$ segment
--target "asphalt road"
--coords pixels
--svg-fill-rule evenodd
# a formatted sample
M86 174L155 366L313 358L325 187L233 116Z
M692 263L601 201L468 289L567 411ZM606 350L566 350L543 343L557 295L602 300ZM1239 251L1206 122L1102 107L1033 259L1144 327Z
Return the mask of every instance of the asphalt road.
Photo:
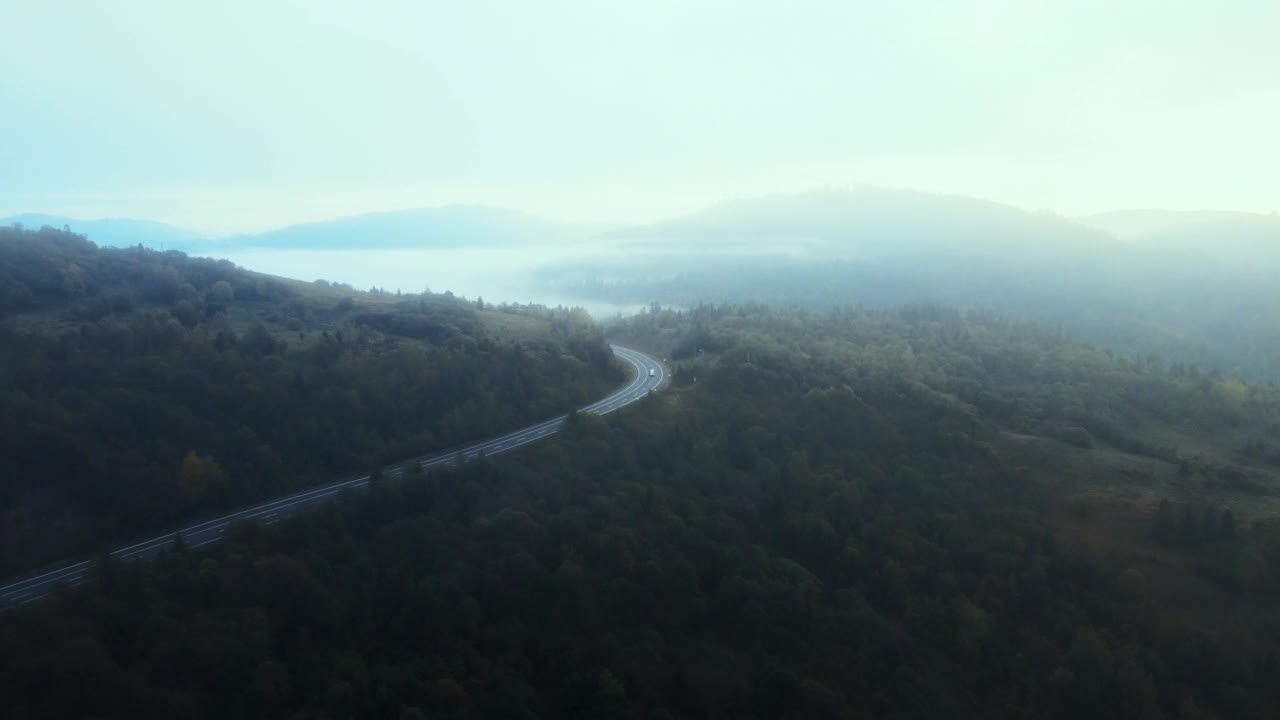
M172 548L176 536L180 533L188 548L194 549L220 540L227 527L236 521L255 520L264 524L272 524L315 505L332 499L345 490L366 487L371 479L368 474L279 498L115 549L109 554L122 561L151 558ZM483 453L487 456L503 453L560 431L568 417L563 415L506 435L442 453L409 460L383 470L389 476L398 477L416 461L425 471L437 465L453 463L461 453L468 461ZM58 584L73 586L85 583L92 575L94 560L83 560L37 571L25 577L10 579L0 586L0 608L23 604L47 595ZM612 345L615 355L635 370L636 375L628 384L602 400L582 408L578 412L604 415L641 399L664 384L666 374L663 365L655 358L631 349Z

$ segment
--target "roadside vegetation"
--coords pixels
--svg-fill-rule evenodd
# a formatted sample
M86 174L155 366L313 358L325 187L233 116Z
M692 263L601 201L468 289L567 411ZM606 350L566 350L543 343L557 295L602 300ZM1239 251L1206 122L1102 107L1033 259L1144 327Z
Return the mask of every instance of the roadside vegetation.
M63 230L0 228L0 531L0 577L205 513L229 508L522 425L597 399L624 378L599 330L583 312L530 307L492 308L451 295L358 292L325 282L299 283L243 271L228 263L136 248L106 249Z

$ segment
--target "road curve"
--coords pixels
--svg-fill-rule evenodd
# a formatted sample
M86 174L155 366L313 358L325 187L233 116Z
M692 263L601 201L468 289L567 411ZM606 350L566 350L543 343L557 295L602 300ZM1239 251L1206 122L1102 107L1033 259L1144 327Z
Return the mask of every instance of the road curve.
M119 560L148 559L172 548L176 536L180 533L188 548L197 548L220 540L227 527L237 521L255 519L265 524L271 524L321 502L331 499L344 490L366 487L371 479L368 474L299 492L166 533L110 551L110 555ZM506 452L560 431L568 416L562 415L515 432L442 453L412 459L383 470L390 476L398 477L416 461L424 471L436 466L455 462L460 455L469 460L483 454L490 456ZM635 376L629 383L602 400L582 408L578 412L605 415L640 399L664 385L667 374L661 362L646 354L616 345L611 345L616 356L635 371ZM94 560L83 560L41 570L24 577L11 579L0 585L0 608L23 604L47 595L58 584L73 586L84 583L90 578Z

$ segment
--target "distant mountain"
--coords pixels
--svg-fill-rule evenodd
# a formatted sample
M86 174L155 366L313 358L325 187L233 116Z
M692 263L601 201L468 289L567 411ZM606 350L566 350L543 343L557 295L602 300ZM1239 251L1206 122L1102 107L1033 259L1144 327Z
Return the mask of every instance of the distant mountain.
M736 201L667 221L632 227L601 235L597 243L596 269L627 283L650 269L652 277L720 275L707 285L720 289L693 299L720 300L727 285L738 285L743 300L762 290L758 284L743 285L740 279L756 265L769 272L769 285L784 302L802 296L818 302L830 295L832 302L859 301L873 296L885 304L926 300L986 307L1002 306L1017 287L1042 296L1093 283L1102 275L1119 285L1118 269L1096 263L1098 256L1128 256L1137 251L1105 233L1048 213L1032 213L1010 206L970 198L874 188L767 196ZM846 277L862 277L856 284L822 291L804 282L784 290L785 278L777 273L782 267L831 270L839 264ZM619 274L607 273L610 264L620 266Z
M460 205L373 213L287 226L274 230L215 238L187 229L144 220L124 219L82 220L50 215L26 214L0 219L3 226L19 223L28 228L37 228L46 225L61 229L65 226L100 245L126 247L141 244L148 247L174 249L200 255L217 255L222 251L253 249L292 249L303 250L447 248L553 244L580 241L610 230L613 226L562 223L503 208Z
M1223 219L1191 223L1133 237L1136 244L1153 249L1175 250L1206 258L1212 258L1231 267L1261 269L1273 273L1280 268L1280 215L1251 215L1241 214Z
M1108 229L1134 245L1165 256L1181 256L1185 261L1206 263L1240 273L1273 277L1280 275L1280 214L1262 214L1218 211L1178 212L1151 210L1111 212L1079 219L1081 222Z
M1248 213L1225 211L1174 211L1155 209L1131 209L1105 212L1073 218L1076 222L1111 233L1121 238L1129 238L1159 234L1183 227L1205 224L1237 221L1252 218L1267 217Z
M844 254L852 250L864 256L887 257L925 251L932 252L962 250L967 254L1016 251L1039 254L1047 250L1075 254L1113 245L1112 239L1104 233L1053 214L1028 212L1011 206L972 198L868 187L854 190L824 191L759 197L731 202L676 219L623 229L605 236L613 239L658 242L665 240L736 244L760 241L779 250L802 247L812 251Z
M37 229L45 225L59 229L69 227L73 232L83 235L100 246L127 247L141 244L149 248L187 250L205 241L205 236L197 231L151 221L125 218L86 220L53 215L28 213L0 219L0 226L19 224L29 229Z
M298 224L267 232L234 236L208 244L205 250L234 246L237 250L251 248L296 249L377 249L482 247L558 243L584 239L600 232L603 227L555 222L507 209L483 206L459 206L429 208L371 213L327 221Z

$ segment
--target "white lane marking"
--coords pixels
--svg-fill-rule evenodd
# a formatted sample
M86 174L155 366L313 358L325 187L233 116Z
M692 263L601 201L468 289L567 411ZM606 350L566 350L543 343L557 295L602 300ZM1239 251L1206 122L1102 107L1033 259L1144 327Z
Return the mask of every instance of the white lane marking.
M525 444L535 441L540 438L531 438L529 439L511 446L508 450L510 450Z
M325 499L340 492L351 483L344 483L344 486L329 488L322 494L311 493L309 497L303 497L286 504L277 504L274 510L279 510L303 503L309 503ZM232 521L198 531L201 533L210 532L220 532L237 520L246 519L256 519L259 514L242 515L235 517ZM133 556L154 548L154 546L133 551ZM207 541L196 545L190 547L197 547L212 541Z
M455 461L458 455L462 454L466 459L477 457L480 452L487 452L509 446L510 441L517 440L522 440L536 433L539 428L547 427L547 429L563 420L565 416L541 423L531 428L461 450L455 451L431 458L419 460L423 469L436 465Z
M525 441L530 434L556 432L554 426L568 418L562 415L527 428L513 432L507 435L439 456L418 459L423 469L455 460L459 452L466 458L474 457L479 451L494 449L505 450L525 443L521 441L515 445L503 445L513 440ZM600 409L621 399L634 400L626 397L647 382L647 369L632 357L639 354L619 346L611 346L619 357L632 365L637 370L634 379L623 389L601 400L582 408L579 412L596 412Z
M562 415L527 428L510 433L501 437L486 441L458 450L453 451L437 456L418 458L419 463L425 468L439 463L452 461L460 453L472 453L509 440L518 438L542 428L556 424L564 420L567 416Z
M67 578L77 576L86 569L82 567L77 566L69 568L65 568L56 577L48 578L47 576L55 573L48 573L39 577L46 578L38 582L29 582L17 590L12 590L0 596L0 597L14 594L25 589L32 589L41 585L51 585L54 583L63 581Z
M271 501L255 507L235 512L219 518L194 525L176 532L187 534L198 531L203 532L200 528L229 519L235 519L259 511L271 508L285 502L299 498L304 498L314 494L337 489L368 481L369 476L364 476L353 480L346 481ZM170 541L176 533L172 532L161 536L113 551L111 555L122 554L143 546L159 544ZM217 526L223 527L225 524Z
M26 584L57 573L62 573L77 568L88 565L91 561L86 560L79 563L50 571L38 576L24 579L3 587L0 591L6 590L17 586Z
M617 346L611 346L617 355L631 364L636 370L636 377L628 386L621 391L596 403L585 408L586 411L590 412L597 408L628 394L638 387L644 384L646 374L643 367L635 361L633 351Z
M81 583L84 579L83 570L78 572L66 574L29 587L21 591L15 591L7 594L9 600L16 600L24 595L35 592L39 589L41 585L45 586L44 594L38 595L33 595L30 599L34 599L48 593L49 589L55 585L61 583L73 586Z

